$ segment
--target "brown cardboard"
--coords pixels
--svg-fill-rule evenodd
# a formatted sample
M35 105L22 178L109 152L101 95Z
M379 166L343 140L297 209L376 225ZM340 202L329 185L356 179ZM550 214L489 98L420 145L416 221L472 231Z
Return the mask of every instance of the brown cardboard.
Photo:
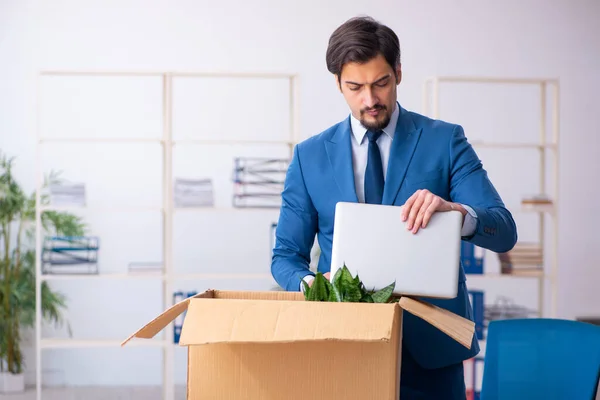
M399 302L386 304L309 302L298 292L243 292L210 290L177 303L125 340L122 345L135 338L151 338L187 309L179 345L188 347L188 371L187 400L222 399L276 400L361 399L398 399L400 386L402 315L404 310L420 317L448 334L469 348L474 332L474 323L424 302L404 297Z

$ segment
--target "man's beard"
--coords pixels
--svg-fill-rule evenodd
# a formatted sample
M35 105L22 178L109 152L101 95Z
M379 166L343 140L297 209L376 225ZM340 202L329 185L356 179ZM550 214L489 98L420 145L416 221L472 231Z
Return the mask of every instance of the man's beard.
M363 126L369 130L374 131L382 130L384 128L389 124L391 117L387 111L387 107L383 105L375 105L374 107L361 110L361 117L360 121ZM372 111L374 110L380 110L380 115L374 118L379 117L383 111L384 115L385 114L383 119L377 120L371 122L366 120L364 116L367 111Z

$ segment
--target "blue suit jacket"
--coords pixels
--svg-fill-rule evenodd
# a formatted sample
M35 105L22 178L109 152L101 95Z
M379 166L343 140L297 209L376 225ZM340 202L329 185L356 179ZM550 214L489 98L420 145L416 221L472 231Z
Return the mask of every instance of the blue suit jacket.
M401 108L391 148L382 204L401 206L417 189L426 189L447 200L471 206L477 215L477 225L474 235L462 239L496 252L505 252L513 247L517 239L515 222L491 182L478 157L467 140L461 126L431 119ZM271 269L274 279L287 291L299 291L301 279L309 272L310 253L316 234L321 249L318 270L324 273L330 269L335 207L338 201L357 202L353 172L350 117L322 132L296 145L285 181ZM428 323L404 312L403 351L408 351L423 368L437 368L456 363L476 355L480 350L475 336L471 349L467 349ZM429 299L424 300L472 320L472 307L469 301L464 270L461 264L457 297L449 300Z

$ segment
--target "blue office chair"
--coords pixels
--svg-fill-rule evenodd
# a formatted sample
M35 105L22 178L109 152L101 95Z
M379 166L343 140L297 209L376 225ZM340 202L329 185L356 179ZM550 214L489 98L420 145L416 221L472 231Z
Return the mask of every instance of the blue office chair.
M532 318L523 319L498 320L490 322L488 329L481 394L480 400L517 400L521 399L568 400L591 400L595 399L600 377L600 326L576 321L556 319Z

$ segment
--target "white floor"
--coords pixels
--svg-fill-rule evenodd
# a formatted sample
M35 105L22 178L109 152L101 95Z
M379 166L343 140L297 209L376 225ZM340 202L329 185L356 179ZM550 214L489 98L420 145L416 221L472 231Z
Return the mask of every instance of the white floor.
M117 387L113 388L101 387L71 387L67 388L44 388L42 392L42 400L162 400L162 393L160 387ZM8 395L4 395L0 394L0 400L36 400L36 396L35 389L28 389L25 393ZM175 388L175 400L186 400L185 386Z
M162 400L162 394L160 388L156 388L140 387L142 388L130 387L111 388L103 387L79 387L71 387L69 388L52 388L44 389L42 393L42 400ZM27 390L24 394L4 395L0 394L0 400L36 400L35 390ZM185 387L176 387L175 396L175 400L186 400ZM600 400L600 387L596 399Z

